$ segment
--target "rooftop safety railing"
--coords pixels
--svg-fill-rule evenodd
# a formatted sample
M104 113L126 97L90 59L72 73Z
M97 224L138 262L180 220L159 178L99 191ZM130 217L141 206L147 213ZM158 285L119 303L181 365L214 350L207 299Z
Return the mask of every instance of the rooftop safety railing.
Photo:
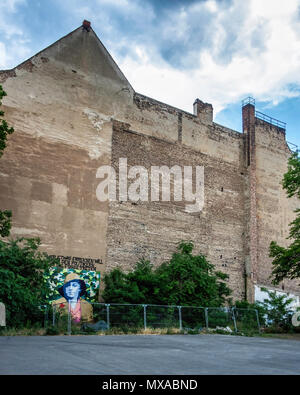
M299 152L299 149L297 145L293 143L287 141L287 144L289 148L291 151L297 153L295 152Z
M255 111L255 117L263 121L282 129L286 130L286 123L271 117L259 111ZM242 107L244 107L250 104L251 105L255 106L256 103L254 98L250 97L248 97L243 100L242 101Z
M242 101L242 107L246 106L246 105L250 104L254 106L255 106L255 99L251 97L249 97L243 100Z
M286 123L271 117L258 111L255 111L255 117L266 122L270 124L278 127L282 129L286 130Z

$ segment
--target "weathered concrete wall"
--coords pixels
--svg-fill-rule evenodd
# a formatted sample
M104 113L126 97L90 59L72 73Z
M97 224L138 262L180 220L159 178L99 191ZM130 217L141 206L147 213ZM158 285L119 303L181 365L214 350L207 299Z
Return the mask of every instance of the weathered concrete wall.
M291 154L285 140L285 134L283 130L260 120L256 118L255 122L256 138L256 169L257 191L257 209L258 219L257 223L258 243L258 262L257 281L258 285L271 285L271 281L270 277L272 269L271 260L269 257L269 246L271 241L276 241L279 245L288 246L291 242L287 239L289 232L289 225L295 218L294 210L299 207L299 201L295 198L287 198L286 192L282 187L282 181L283 175L287 170L287 161ZM285 281L284 286L287 291L295 292L299 292L299 281Z
M242 134L215 123L209 121L206 116L203 118L201 113L197 116L191 114L155 100L139 94L135 93L132 107L128 108L124 115L120 114L119 119L130 125L131 129L143 134L155 137L172 142L180 141L185 145L198 151L215 157L224 161L234 163L239 166L241 159L243 144Z
M110 164L111 156L112 114L125 106L132 95L130 86L110 58L93 32L87 33L79 29L13 70L0 73L0 81L8 95L3 102L6 120L15 127L15 132L9 139L9 143L0 162L0 208L13 210L13 221L12 236L40 236L44 250L53 255L87 258L100 259L104 264L95 264L95 270L105 271L106 243L106 233L108 213L108 204L99 202L96 197L97 178L96 173L98 166Z

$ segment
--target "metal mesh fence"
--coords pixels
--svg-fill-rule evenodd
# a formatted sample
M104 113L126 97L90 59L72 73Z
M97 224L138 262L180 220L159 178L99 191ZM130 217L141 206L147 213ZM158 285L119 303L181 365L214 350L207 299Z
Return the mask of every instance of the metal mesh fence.
M253 330L260 330L260 328L258 314L257 310L243 309L234 309L233 314L234 312L237 328L237 330L242 332L244 331Z
M180 326L179 319L179 311L177 307L173 306L160 306L150 305L146 307L146 323L147 327L154 328L177 328Z
M117 305L113 304L111 305L107 305L107 310L109 310L109 323L110 327L118 327L120 328L125 327L144 328L144 310L143 305Z
M223 329L234 332L241 331L260 331L260 326L257 310L229 308L222 307L213 308L178 306L139 305L92 303L90 309L92 314L89 320L74 318L73 312L68 303L62 304L54 304L50 306L38 306L36 320L42 326L55 328L57 332L70 334L81 332L94 332L105 331L115 328L122 330L128 330L133 329L137 330L151 328L176 328L182 330L192 330L201 331L204 329L210 329L214 330Z
M182 318L182 325L183 329L186 329L201 330L206 327L205 309L200 307L183 307L181 308Z
M222 327L225 328L229 327L231 330L235 330L235 325L234 318L232 312L232 310L228 308L207 308L207 315L208 327L214 329L218 327Z
M49 317L47 305L46 305L37 306L37 307L35 311L31 311L30 316L30 321L31 325L39 328L46 327L48 324Z

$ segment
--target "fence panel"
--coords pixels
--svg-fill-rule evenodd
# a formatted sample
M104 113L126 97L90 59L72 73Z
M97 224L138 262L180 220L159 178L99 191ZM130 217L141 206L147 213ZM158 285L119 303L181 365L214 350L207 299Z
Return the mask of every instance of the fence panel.
M109 313L110 327L114 327L123 328L127 327L138 328L144 328L144 309L143 305L121 305L113 304L109 306Z
M41 306L37 306L36 310L33 312L31 312L31 315L29 320L32 326L32 327L41 328L45 328L48 326L49 316L49 307L46 305L39 305Z
M105 304L99 303L94 303L92 304L93 308L93 322L95 323L100 322L104 322L106 326L107 324L108 326L107 319L107 309Z
M156 328L180 328L179 311L178 306L163 306L147 305L147 327Z
M255 331L260 330L259 325L257 318L257 314L256 310L248 309L242 309L236 308L235 310L234 308L237 326L238 331Z
M233 331L235 331L235 326L234 317L230 308L207 308L208 327L214 329L217 327L225 328L228 327Z
M48 326L51 322L52 323L52 327L56 328L59 332L60 333L68 333L68 331L70 323L68 311L68 304L57 303L53 303L52 306L49 306L48 311Z
M201 330L204 328L215 329L218 327L223 328L229 327L233 331L250 331L259 332L260 330L257 311L249 309L227 308L205 308L199 307L177 306L139 305L134 305L93 303L93 320L88 322L82 320L78 323L74 322L72 315L68 311L69 308L68 303L62 304L62 303L57 304L38 306L32 321L33 325L40 327L50 328L51 327L56 329L58 333L67 334L85 332L93 332L104 331L113 328L118 328L125 331L132 329L157 328L171 328Z
M181 308L182 316L182 325L183 329L189 329L187 328L201 330L206 327L205 313L205 309L200 307L183 307Z
M81 329L85 331L94 332L104 331L108 329L109 329L109 314L106 313L109 312L109 311L106 305L101 303L94 303L92 304L93 310L93 322L85 322L81 321ZM78 330L77 327L76 330Z

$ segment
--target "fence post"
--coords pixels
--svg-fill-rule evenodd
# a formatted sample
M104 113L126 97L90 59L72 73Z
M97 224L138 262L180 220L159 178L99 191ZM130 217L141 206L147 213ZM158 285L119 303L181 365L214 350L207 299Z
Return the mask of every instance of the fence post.
M106 304L106 308L107 322L107 328L109 331L110 327L110 304Z
M258 327L259 333L261 332L260 325L259 317L258 312L258 311L259 310L255 309L257 320Z
M45 308L44 319L44 327L45 329L48 325L48 307L46 304Z
M179 328L181 332L183 328L182 327L182 306L176 306L178 307L179 319Z
M146 331L147 327L147 313L146 308L147 310L147 305L143 305L144 311L144 328Z
M0 327L5 327L6 325L6 307L4 303L0 302Z
M71 325L71 306L69 302L68 315L68 335L71 335L72 334Z
M208 328L208 308L203 309L205 310L205 316L206 328L208 331L209 326Z
M235 308L233 306L232 311L232 315L234 323L235 332L239 331L237 329L236 319L234 311Z
M56 310L56 306L54 303L52 311L52 326L55 327L55 320Z

